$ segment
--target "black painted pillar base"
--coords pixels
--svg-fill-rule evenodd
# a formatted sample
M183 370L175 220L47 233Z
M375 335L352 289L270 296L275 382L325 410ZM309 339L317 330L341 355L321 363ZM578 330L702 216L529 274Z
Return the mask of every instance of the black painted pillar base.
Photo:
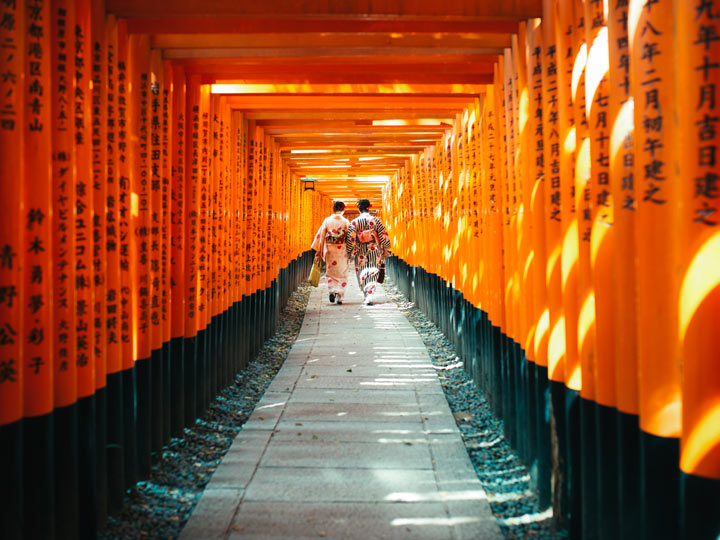
M96 522L96 530L99 531L104 529L107 523L107 517L108 513L107 500L108 487L106 446L107 442L107 393L106 388L98 388L95 393L95 445L94 447L96 455L96 480L97 486L96 499L97 503Z
M78 399L79 443L79 523L80 539L87 539L95 538L98 511L97 474L97 466L96 435L95 431L96 423L96 412L95 395Z
M123 414L124 463L124 490L130 489L139 480L137 465L137 441L136 406L136 368L122 370Z
M185 369L184 365L185 361L185 340L181 337L176 337L171 339L170 346L170 371L171 375L170 384L170 391L172 398L172 403L170 421L170 437L182 437L183 435L185 408Z
M568 527L569 537L574 540L582 538L582 484L581 469L582 465L581 442L581 398L578 391L566 388L565 395L565 410L567 426L567 461L566 490L570 503L568 509Z
M623 540L635 540L641 537L640 485L640 439L639 416L618 411L618 518L620 525L618 539Z
M163 367L162 394L162 448L170 441L171 433L171 426L172 410L176 402L176 397L172 393L172 364L171 341L163 343L161 352Z
M183 364L184 390L184 406L183 423L184 427L191 427L195 422L197 418L196 409L197 411L198 388L197 365L197 336L184 338Z
M55 536L58 540L73 539L79 537L79 484L78 429L78 409L77 402L67 406L54 409L55 437Z
M596 441L596 406L595 402L581 397L580 406L580 428L581 438L580 442L581 460L581 481L580 486L582 501L582 540L595 540L599 539L598 488L597 469L598 465Z
M569 521L569 511L570 503L568 489L568 442L567 423L565 402L567 389L563 382L550 380L548 383L550 399L550 429L552 465L552 493L553 521L556 529L567 529Z
M157 460L162 451L163 441L163 397L164 365L162 351L163 349L159 348L151 351L151 356L150 360L151 368L151 428L151 444L152 456L153 462ZM156 330L160 331L159 326Z
M681 539L686 540L717 540L720 536L720 479L705 478L681 472L680 485L682 510L681 519Z
M106 448L108 492L108 512L112 515L119 512L123 504L125 475L123 397L123 376L121 371L107 375L107 441Z
M679 538L680 504L679 492L680 486L679 455L679 439L654 436L641 430L640 435L641 512L643 540L667 540Z
M152 416L152 358L138 359L135 364L136 380L136 425L137 433L136 437L137 455L136 471L139 480L148 479L151 470L152 440L152 429L153 425Z
M23 420L24 451L23 462L23 533L25 539L53 539L55 526L54 457L54 415L50 413L36 417L28 417Z
M0 426L0 468L3 480L0 484L0 521L4 538L8 540L18 540L22 539L23 493L23 421L19 420L8 424Z
M206 407L209 391L209 382L207 348L207 327L198 331L196 337L196 345L197 357L196 370L197 390L196 409L194 414L194 418L199 418L202 414Z
M619 507L618 503L619 487L619 473L617 427L619 422L619 417L617 408L596 404L596 444L597 460L598 504L597 512L599 519L598 527L599 537L603 540L615 540L620 536Z
M536 365L536 371L535 388L537 404L537 447L536 447L538 468L537 481L538 503L542 510L552 505L551 482L551 457L550 422L548 367Z

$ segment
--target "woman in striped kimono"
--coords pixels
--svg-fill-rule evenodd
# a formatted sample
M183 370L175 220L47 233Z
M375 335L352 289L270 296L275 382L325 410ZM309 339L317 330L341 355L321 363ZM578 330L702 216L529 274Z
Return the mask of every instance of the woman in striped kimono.
M345 289L347 285L347 273L349 266L348 257L345 248L347 232L350 224L342 215L346 205L341 201L336 201L333 206L333 214L324 220L315 237L311 248L317 251L325 261L327 266L326 273L330 303L342 304Z
M358 284L364 295L364 304L372 305L379 274L379 270L390 248L390 242L386 229L378 217L369 214L370 202L366 199L360 199L357 204L361 214L351 222L346 241L346 246L348 257L354 257L355 269Z

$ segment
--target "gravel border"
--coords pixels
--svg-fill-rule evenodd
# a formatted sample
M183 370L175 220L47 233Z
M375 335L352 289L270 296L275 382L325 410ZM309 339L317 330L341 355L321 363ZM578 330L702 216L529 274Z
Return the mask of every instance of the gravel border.
M488 496L491 508L506 539L568 539L567 531L555 531L552 521L552 508L542 509L538 507L537 494L530 489L530 471L503 435L503 422L493 415L482 390L476 387L464 368L463 361L459 358L453 345L442 332L414 303L409 301L390 278L386 278L383 286L389 299L396 305L422 337L437 371L444 392L461 434L470 458L479 479Z
M300 330L312 287L304 282L290 297L287 305L280 316L277 333L266 341L257 358L236 376L234 383L223 390L193 427L185 429L185 438L175 438L164 448L162 458L153 466L150 478L137 484L126 496L124 509L117 515L109 517L107 528L97 537L102 540L137 538L170 539L177 538L220 462L283 363ZM564 539L568 537L567 532L553 530L551 509L538 509L536 494L530 489L530 473L503 435L502 422L493 416L482 391L476 387L465 371L453 345L444 335L414 304L408 300L390 279L386 278L383 286L389 299L396 304L422 337L438 373L444 392L462 435L469 456L505 538Z
M102 540L147 538L158 539L173 539L178 537L213 474L244 424L285 360L300 330L312 287L305 282L290 297L287 305L280 315L277 333L266 341L258 356L235 379L234 383L221 391L201 418L190 428L185 428L185 438L173 438L163 450L162 458L152 468L150 478L139 483L127 493L122 511L108 518L108 526L97 537Z

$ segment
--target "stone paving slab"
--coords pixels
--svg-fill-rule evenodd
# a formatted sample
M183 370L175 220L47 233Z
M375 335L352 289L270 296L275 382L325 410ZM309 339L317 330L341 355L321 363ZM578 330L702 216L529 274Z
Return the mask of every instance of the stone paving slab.
M323 278L320 287L312 291L302 329L285 362L223 459L181 534L181 539L276 539L329 538L341 540L396 539L501 540L502 534L490 511L488 499L477 478L423 342L399 310L381 295L374 306L364 306L355 281L350 278L344 306L329 305Z
M443 503L370 503L331 503L315 505L299 504L269 504L247 502L234 519L230 539L252 538L259 539L316 539L322 536L329 538L342 538L350 540L391 539L433 540L450 537L450 519ZM287 517L287 525L274 528L272 536L267 535L265 524L279 514ZM481 519L471 513L451 518L456 522L475 522Z

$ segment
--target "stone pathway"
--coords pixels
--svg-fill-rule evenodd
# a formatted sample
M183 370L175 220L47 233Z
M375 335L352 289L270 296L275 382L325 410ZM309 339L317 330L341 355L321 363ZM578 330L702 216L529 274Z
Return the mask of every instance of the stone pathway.
M328 538L345 540L392 539L503 539L471 463L421 338L392 302L385 300L381 286L375 306L362 306L362 296L352 274L343 306L329 305L325 280L312 293L300 333L286 361L216 471L182 533L181 540L235 538L276 539Z

